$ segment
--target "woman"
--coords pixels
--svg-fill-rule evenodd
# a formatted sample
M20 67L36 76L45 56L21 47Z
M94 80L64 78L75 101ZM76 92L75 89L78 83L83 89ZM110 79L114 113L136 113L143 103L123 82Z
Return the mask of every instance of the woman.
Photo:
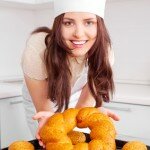
M47 118L56 112L60 112L69 107L74 107L78 108L92 106L98 107L99 110L102 111L115 120L119 120L118 116L112 112L101 107L102 105L102 101L108 102L110 98L110 93L112 94L114 90L113 76L111 66L113 63L113 52L110 50L111 44L110 38L106 29L103 18L104 16L105 0L72 0L74 1L66 0L55 0L54 2L55 18L52 29L44 28L40 28L34 31L28 40L26 48L24 51L22 59L22 66L26 84L23 89L23 96L25 100L25 105L30 126L30 130L32 127L32 132L34 135L36 129L30 119L34 112L31 105L34 104L37 114L32 118L39 121L39 130L43 125ZM40 139L37 131L36 137ZM31 97L27 94L29 90Z

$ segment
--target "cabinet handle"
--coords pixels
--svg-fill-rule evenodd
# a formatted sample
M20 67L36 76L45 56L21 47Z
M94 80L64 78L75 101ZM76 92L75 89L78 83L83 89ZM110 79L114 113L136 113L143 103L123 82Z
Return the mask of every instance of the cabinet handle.
M131 108L126 108L120 107L108 106L103 106L106 108L116 110L122 111L131 112Z
M10 102L10 105L13 105L18 104L24 102L20 100L21 101L16 101Z

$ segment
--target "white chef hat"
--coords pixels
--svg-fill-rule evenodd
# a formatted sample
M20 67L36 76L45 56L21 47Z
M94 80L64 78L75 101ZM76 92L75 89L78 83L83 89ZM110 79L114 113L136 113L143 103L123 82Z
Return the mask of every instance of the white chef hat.
M104 13L106 0L54 0L54 17L56 17L60 15L61 14L68 12L87 12L92 13L101 17L104 18Z

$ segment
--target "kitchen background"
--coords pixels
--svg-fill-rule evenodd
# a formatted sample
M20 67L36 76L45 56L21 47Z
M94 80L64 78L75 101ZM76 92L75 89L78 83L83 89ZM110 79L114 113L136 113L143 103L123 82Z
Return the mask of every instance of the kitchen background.
M139 139L149 145L150 145L150 103L150 0L107 0L106 6L105 21L112 40L114 52L115 52L115 63L113 67L116 87L116 92L111 103L107 104L103 105L112 110L121 116L121 122L115 122L118 134L117 138L125 140ZM51 27L53 20L53 15L52 11L53 9L52 0L0 0L0 148L9 146L7 145L16 140L30 140L35 139L31 135L26 123L23 105L22 104L21 90L23 77L20 64L21 56L27 39L32 30L40 26L46 26Z

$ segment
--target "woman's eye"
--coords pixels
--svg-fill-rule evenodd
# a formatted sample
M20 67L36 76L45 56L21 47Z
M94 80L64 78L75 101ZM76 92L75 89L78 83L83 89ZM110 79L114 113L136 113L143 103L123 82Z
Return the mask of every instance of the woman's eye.
M64 22L62 23L66 26L72 26L74 24L71 22Z
M91 21L87 21L86 24L86 25L90 26L88 25L93 25L95 23Z

